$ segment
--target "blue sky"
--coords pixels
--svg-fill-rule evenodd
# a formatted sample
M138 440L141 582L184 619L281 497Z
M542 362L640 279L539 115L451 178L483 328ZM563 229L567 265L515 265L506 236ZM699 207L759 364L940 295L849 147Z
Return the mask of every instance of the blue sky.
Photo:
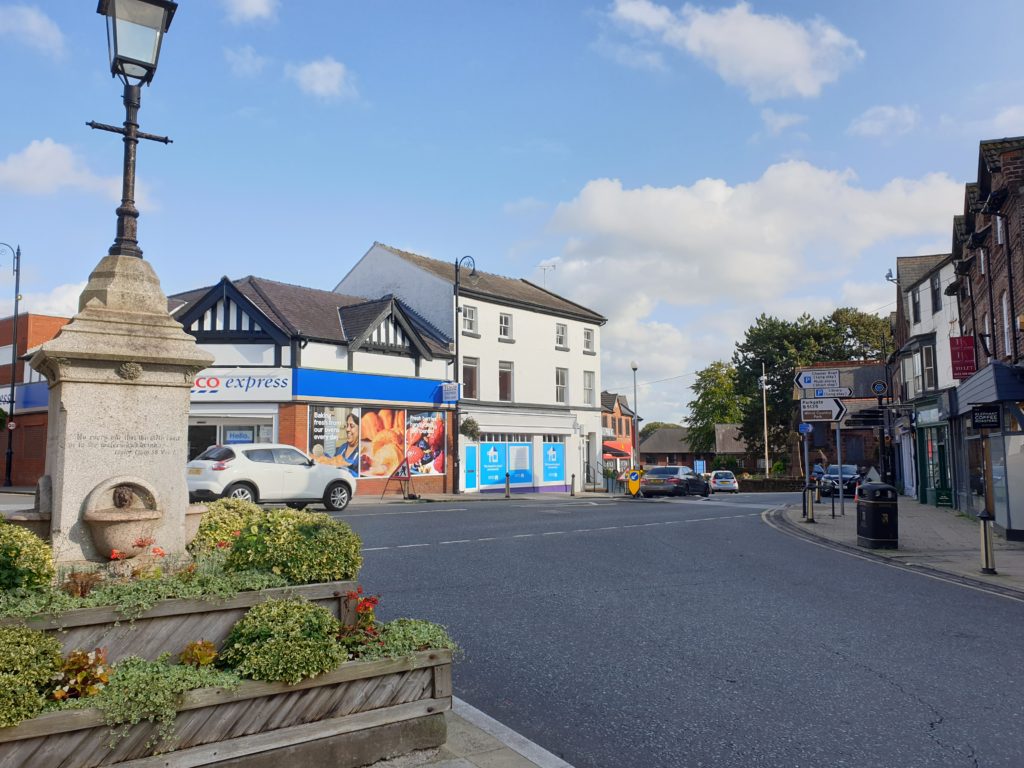
M995 0L976 13L954 2L775 2L679 4L639 0L523 0L517 3L306 0L183 0L166 39L155 82L142 93L141 130L173 137L171 146L144 142L139 153L139 241L168 294L248 274L330 290L375 240L445 260L471 253L482 270L531 279L605 314L603 385L632 395L631 358L639 362L640 408L646 418L673 422L685 415L693 371L732 354L733 344L759 313L821 315L846 304L887 314L896 298L884 275L898 256L947 251L964 184L975 177L979 140L1024 134L1024 81L1012 33L1024 29L1024 3ZM0 2L0 64L4 110L0 130L0 241L23 246L22 292L27 310L71 314L85 278L113 241L122 145L116 136L86 128L87 120L121 124L120 83L109 76L104 23L92 1ZM12 279L7 258L0 265L0 312L11 313Z

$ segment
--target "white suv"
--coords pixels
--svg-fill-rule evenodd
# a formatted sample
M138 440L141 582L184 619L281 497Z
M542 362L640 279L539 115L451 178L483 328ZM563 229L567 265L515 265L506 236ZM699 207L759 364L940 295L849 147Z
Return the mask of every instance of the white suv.
M224 497L238 498L257 503L284 502L290 507L301 509L310 503L322 503L329 511L339 511L345 508L356 491L357 481L346 468L317 463L295 447L283 444L260 443L212 446L187 464L187 482L190 499L209 500Z

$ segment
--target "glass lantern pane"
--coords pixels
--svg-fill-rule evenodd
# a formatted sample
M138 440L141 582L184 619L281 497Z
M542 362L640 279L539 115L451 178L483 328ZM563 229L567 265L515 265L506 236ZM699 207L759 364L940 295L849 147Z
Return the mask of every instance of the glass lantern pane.
M118 18L115 23L116 27L115 35L117 50L117 57L123 59L130 59L153 65L156 60L160 31L146 26L137 24Z

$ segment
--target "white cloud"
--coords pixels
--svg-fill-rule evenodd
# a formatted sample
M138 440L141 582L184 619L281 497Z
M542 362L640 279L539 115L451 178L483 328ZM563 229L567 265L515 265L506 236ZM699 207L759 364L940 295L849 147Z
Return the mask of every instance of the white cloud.
M948 237L953 215L962 207L963 186L944 174L929 174L916 179L896 178L874 189L859 184L854 172L823 169L801 160L771 165L758 179L733 185L722 179L701 179L687 186L626 188L616 179L597 179L586 184L574 199L558 205L549 228L566 239L556 271L548 273L548 287L610 318L602 333L602 379L606 387L621 384L631 356L640 358L645 372L641 380L650 382L700 369L714 359L730 359L736 342L761 311L791 320L806 311L816 318L846 304L873 311L893 299L894 290L875 265L860 255L870 247L873 253L906 237L922 241ZM674 422L684 415L692 378L652 385L641 407L644 417Z
M299 66L289 65L286 69L286 74L296 81L302 91L325 101L347 98L353 98L358 94L351 75L343 63L339 62L329 55L322 59Z
M278 0L223 0L223 4L228 15L228 19L232 23L239 24L264 19L271 19L275 18Z
M20 153L8 155L0 164L0 186L31 195L46 195L53 194L65 188L77 189L101 193L115 200L119 200L121 193L121 177L101 177L91 172L70 148L48 138L34 141Z
M621 65L633 69L655 71L663 71L667 69L662 54L649 48L635 45L612 42L603 38L594 43L594 49L603 55Z
M19 313L34 313L61 316L73 316L78 310L79 298L86 285L85 281L80 283L59 285L46 293L24 293L19 304ZM13 315L13 297L9 299L0 299L0 315Z
M506 215L518 215L532 213L537 211L546 207L545 203L533 197L525 197L518 200L512 201L504 204L503 211Z
M0 7L0 36L13 41L21 42L49 56L63 57L65 51L64 36L55 22L38 9L27 5L11 5Z
M252 46L244 46L237 49L224 49L224 57L234 75L240 77L251 77L260 74L267 63L267 59L257 54Z
M836 81L841 73L863 58L864 54L857 42L820 18L804 22L794 21L785 16L754 13L748 3L742 1L733 7L710 12L688 3L677 13L650 0L616 0L610 17L635 33L653 38L664 44L685 52L709 65L726 82L744 88L754 102L787 97L817 97L824 85Z
M919 120L919 114L916 108L904 105L900 106L879 105L870 108L852 121L848 129L848 133L868 137L889 137L908 133L915 128Z
M807 120L807 116L802 114L790 113L780 113L768 108L761 110L761 117L766 128L771 135L776 136L780 134L788 128L801 124Z

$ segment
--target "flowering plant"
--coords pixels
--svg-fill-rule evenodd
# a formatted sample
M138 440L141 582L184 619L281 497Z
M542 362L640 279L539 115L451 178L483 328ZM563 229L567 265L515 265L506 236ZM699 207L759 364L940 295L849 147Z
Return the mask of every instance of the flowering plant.
M356 620L352 626L344 626L338 636L338 640L348 653L350 659L355 657L357 649L377 640L379 633L378 625L374 611L379 603L379 595L364 595L361 584L357 589L346 593L349 608L355 612Z

